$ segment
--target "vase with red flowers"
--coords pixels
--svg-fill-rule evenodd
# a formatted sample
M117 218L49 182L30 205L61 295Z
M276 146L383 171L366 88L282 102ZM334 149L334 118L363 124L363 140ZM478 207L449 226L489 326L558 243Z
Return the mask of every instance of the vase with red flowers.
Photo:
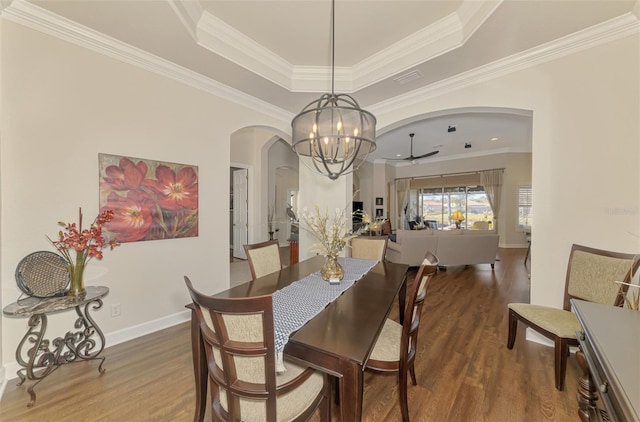
M89 228L83 229L82 224L82 212L80 207L78 223L70 223L58 222L64 229L59 231L57 240L49 239L53 245L67 262L70 280L70 285L67 296L82 296L85 294L84 279L84 271L87 264L91 259L95 258L101 260L103 256L103 248L109 246L111 250L120 244L115 238L107 239L103 236L103 226L113 219L114 215L112 210L105 210L100 213L91 224Z

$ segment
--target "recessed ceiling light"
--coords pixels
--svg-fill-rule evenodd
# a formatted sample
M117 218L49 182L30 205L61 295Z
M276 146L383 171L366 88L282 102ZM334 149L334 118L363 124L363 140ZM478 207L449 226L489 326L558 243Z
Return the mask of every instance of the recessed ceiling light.
M402 154L399 153L395 155L398 157L402 157Z
M497 137L493 137L492 139L491 137L491 141L496 141L499 139Z

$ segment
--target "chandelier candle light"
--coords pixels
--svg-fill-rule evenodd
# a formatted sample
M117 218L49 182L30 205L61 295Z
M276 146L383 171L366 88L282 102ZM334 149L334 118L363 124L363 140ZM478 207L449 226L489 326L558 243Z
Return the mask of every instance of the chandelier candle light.
M103 235L103 226L114 218L114 214L112 210L104 210L99 214L89 228L83 230L82 225L82 212L80 207L78 224L59 222L58 224L64 227L64 230L59 231L58 240L54 241L49 238L49 240L67 262L70 280L70 284L68 296L84 296L85 292L83 275L86 265L90 259L94 258L101 260L103 256L102 249L108 245L112 251L119 244L116 239L107 240ZM74 258L71 253L72 249L76 253Z
M308 104L292 121L292 148L299 157L310 157L313 167L305 159L301 160L311 170L335 180L341 175L353 172L365 161L369 153L376 149L375 138L375 131L376 119L372 114L362 109L354 98L346 94L334 94L335 66L335 0L331 1L331 93L323 95L316 100Z

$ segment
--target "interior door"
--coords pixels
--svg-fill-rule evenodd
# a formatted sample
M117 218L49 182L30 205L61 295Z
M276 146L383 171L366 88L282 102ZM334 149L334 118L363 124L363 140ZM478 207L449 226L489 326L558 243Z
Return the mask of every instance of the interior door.
M248 169L239 169L233 171L233 201L234 205L233 220L233 255L235 258L246 259L246 257L243 246L248 243L248 216L247 218L248 210L247 198L248 182Z

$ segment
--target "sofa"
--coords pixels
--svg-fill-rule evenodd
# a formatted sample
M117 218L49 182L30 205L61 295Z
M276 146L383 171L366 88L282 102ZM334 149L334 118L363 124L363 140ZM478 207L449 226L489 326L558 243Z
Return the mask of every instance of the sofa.
M499 241L499 235L491 230L452 230L448 231L425 229L423 230L397 230L395 241L389 241L385 258L390 262L406 264L410 266L419 266L424 258L427 251L431 251L438 257L440 267L463 265L489 264L494 268Z

